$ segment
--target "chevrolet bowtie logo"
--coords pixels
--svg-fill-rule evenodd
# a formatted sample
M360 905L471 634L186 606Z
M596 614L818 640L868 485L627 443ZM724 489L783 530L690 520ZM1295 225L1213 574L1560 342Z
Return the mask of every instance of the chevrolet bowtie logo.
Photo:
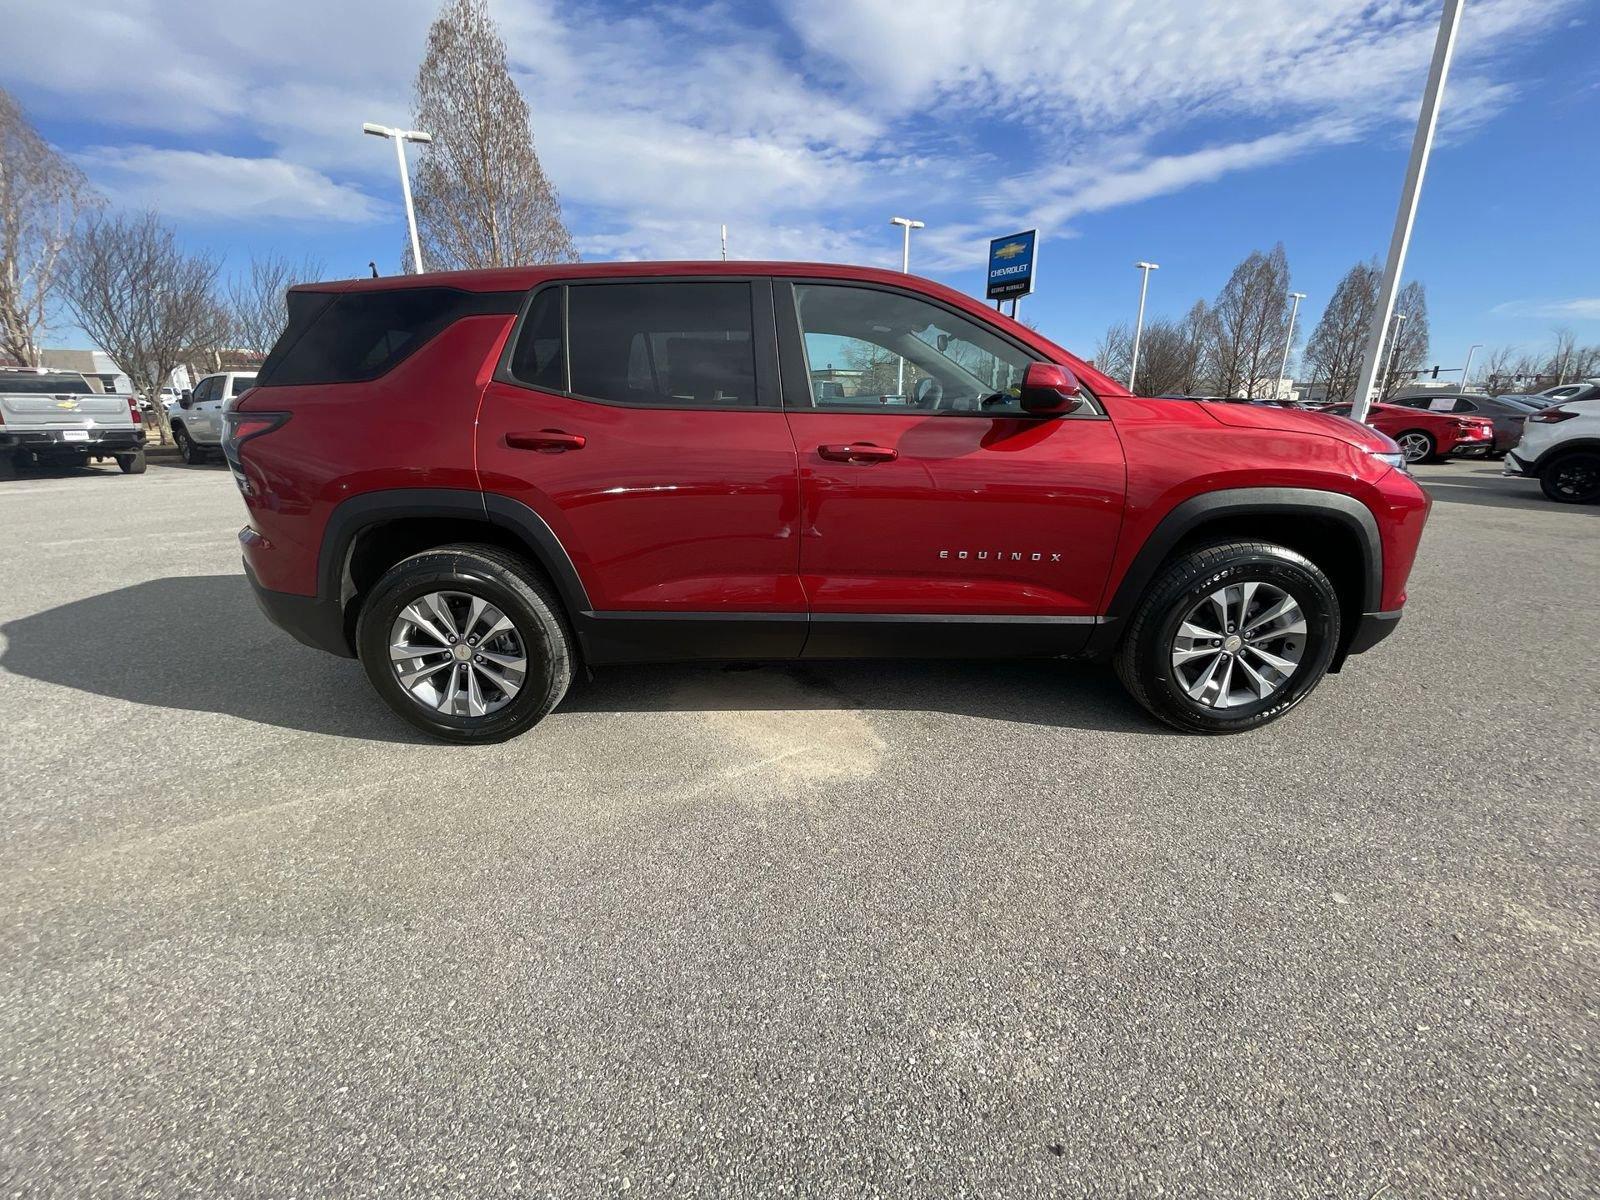
M1025 243L1013 241L996 249L993 253L995 257L1001 259L1010 259L1024 254L1028 248Z
M64 398L56 401L56 407L63 410L72 411L78 409L78 401L71 398Z

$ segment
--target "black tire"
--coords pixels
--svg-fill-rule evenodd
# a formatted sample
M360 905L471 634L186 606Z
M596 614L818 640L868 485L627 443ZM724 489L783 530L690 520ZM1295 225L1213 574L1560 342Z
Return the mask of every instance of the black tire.
M1240 732L1262 726L1283 716L1315 688L1326 672L1340 637L1340 612L1337 594L1324 572L1303 556L1280 545L1258 542L1232 542L1201 547L1182 554L1162 569L1141 600L1113 661L1119 677L1133 698L1160 720L1185 732L1216 734ZM1215 591L1250 582L1270 585L1298 602L1306 625L1303 644L1289 647L1299 652L1298 664L1278 688L1263 699L1218 709L1190 697L1172 660L1180 625L1194 607Z
M1439 457L1436 438L1425 430L1414 429L1401 432L1394 438L1400 446L1409 464L1438 461Z
M1600 451L1579 450L1561 455L1542 468L1539 475L1540 486L1546 497L1559 503L1586 504L1600 502Z
M442 740L460 743L492 743L505 741L528 730L555 708L568 690L574 667L573 645L555 592L526 561L497 547L465 544L440 547L407 558L387 571L362 603L356 634L357 651L373 687L394 711L414 727ZM477 717L448 713L424 704L402 685L391 662L389 636L403 609L422 596L439 591L458 592L485 599L510 619L528 665L519 691L499 709Z
M114 457L121 472L125 474L142 474L147 472L147 461L145 452L142 448L136 451L116 454Z
M206 452L194 442L191 436L183 426L176 426L173 431L173 436L183 462L189 465L200 465L206 461Z

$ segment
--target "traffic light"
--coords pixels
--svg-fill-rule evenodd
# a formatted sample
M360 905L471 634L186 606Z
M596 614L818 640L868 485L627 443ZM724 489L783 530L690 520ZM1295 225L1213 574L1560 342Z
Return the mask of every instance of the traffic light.
M1440 368L1438 364L1435 364L1432 369L1432 379L1437 380Z

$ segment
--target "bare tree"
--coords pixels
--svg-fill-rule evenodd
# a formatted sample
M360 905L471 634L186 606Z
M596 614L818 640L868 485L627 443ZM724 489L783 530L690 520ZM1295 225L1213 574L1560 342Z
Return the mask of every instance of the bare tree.
M1381 277L1377 262L1356 263L1341 279L1306 345L1303 357L1303 371L1313 383L1324 384L1329 403L1351 403L1358 383L1366 344L1376 306Z
M1255 250L1236 266L1213 306L1210 345L1216 391L1221 396L1258 396L1270 388L1274 393L1287 332L1289 273L1284 246L1279 242L1268 255Z
M1379 399L1386 402L1401 389L1415 381L1426 363L1430 342L1430 334L1425 289L1420 282L1412 281L1402 288L1397 298L1395 312L1405 314L1405 321L1392 321L1379 378L1382 382Z
M1188 341L1184 323L1159 318L1146 324L1141 340L1136 392L1141 395L1156 396L1182 393L1187 379L1192 375Z
M1555 385L1565 384L1572 376L1573 359L1578 350L1575 333L1569 328L1559 327L1552 331L1555 341L1549 364L1549 371L1556 375Z
M62 280L63 293L78 325L127 373L136 388L150 400L163 444L170 439L170 428L159 392L175 368L205 349L220 343L225 333L225 311L213 294L219 266L210 256L186 254L177 244L174 233L151 212L140 216L91 219L66 256Z
M1512 381L1514 356L1517 352L1515 347L1503 346L1490 349L1483 359L1479 376L1490 394L1509 393L1515 389Z
M1117 322L1108 327L1098 344L1092 365L1103 374L1120 381L1126 381L1129 375L1132 353L1132 333L1126 322Z
M41 138L12 96L0 87L0 353L30 367L39 365L39 341L47 329L61 263L83 211L101 202L83 174Z
M308 257L297 263L282 255L270 254L259 257L252 255L248 270L231 278L226 286L226 301L229 312L230 337L233 347L264 356L270 351L287 324L286 291L296 284L315 281L324 277L325 267L323 261Z
M448 0L429 32L427 49L415 83L416 126L433 134L433 144L420 158L416 177L415 208L426 266L435 269L471 268L572 261L578 259L554 190L543 171L534 146L527 104L508 73L504 41L488 12L486 0Z
M1197 300L1186 315L1180 327L1183 338L1182 346L1184 369L1175 389L1185 395L1199 395L1209 370L1205 352L1212 336L1211 331L1214 317L1204 300Z

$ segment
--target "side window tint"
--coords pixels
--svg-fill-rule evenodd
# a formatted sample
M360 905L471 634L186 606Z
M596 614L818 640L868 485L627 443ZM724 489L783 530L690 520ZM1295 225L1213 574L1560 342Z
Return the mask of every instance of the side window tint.
M750 286L744 282L579 284L568 288L568 334L572 391L576 394L619 403L662 406L747 406L757 404Z
M561 287L549 287L536 296L524 322L511 362L511 373L520 381L530 386L553 391L565 391L567 387L562 342Z
M255 382L261 386L324 384L369 380L381 376L460 317L514 311L521 294L464 292L440 287L397 288L338 293L317 308L306 298L317 294L290 293L290 325L264 363Z
M1021 381L1032 358L976 322L910 296L868 288L801 283L795 286L796 303L807 356L812 405L819 407L880 408L1021 415L1019 396Z
M250 376L234 376L231 382L230 396L237 396L255 386L255 378Z

